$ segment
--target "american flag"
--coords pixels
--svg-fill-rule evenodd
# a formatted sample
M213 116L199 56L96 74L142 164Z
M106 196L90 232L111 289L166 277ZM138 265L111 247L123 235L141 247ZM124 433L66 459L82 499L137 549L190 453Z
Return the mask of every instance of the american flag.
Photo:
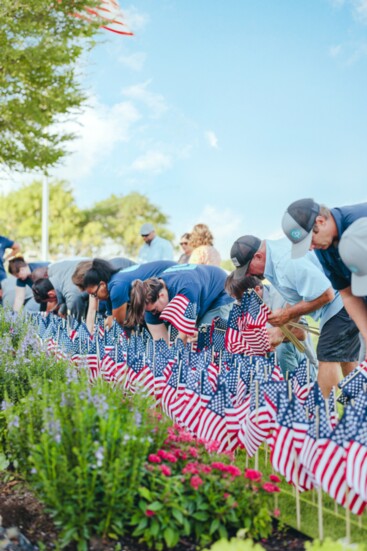
M197 348L197 352L200 352L210 347L211 344L210 339L210 326L207 324L206 324L199 326L198 331Z
M250 410L246 418L244 426L239 435L239 437L249 456L252 457L256 452L259 447L266 439L273 427L274 423L274 413L265 400L262 393L260 391L260 385L258 380L251 385L250 394Z
M160 319L168 322L174 326L179 331L187 335L191 336L194 334L196 325L196 314L197 308L195 303L190 302L188 298L181 294L178 294L173 298L163 310L160 315Z
M305 437L304 444L300 453L299 461L304 468L312 484L316 483L314 475L315 466L322 451L322 447L329 437L331 432L331 428L324 403L320 403L318 406L317 404L314 418Z
M310 378L310 374L309 363L307 359L303 359L298 366L295 371L292 378L292 383L293 391L298 400L303 405L309 393L313 387L313 383Z
M127 27L120 7L117 0L101 0L97 2L95 7L85 6L85 12L76 12L72 14L76 17L88 21L94 21L96 20L100 22L100 27L108 31L121 35L127 35L131 36L133 34Z
M203 411L214 394L211 386L208 380L204 361L204 357L202 357L196 366L192 367L188 375L187 383L185 392L186 402L180 413L178 420L189 430L194 433L197 432L200 419Z
M270 343L266 327L266 322L270 311L267 306L263 303L256 293L251 291L244 294L241 305L235 304L232 309L228 321L228 325L225 337L225 345L227 350L233 353L242 353L248 355L265 355L270 349Z
M214 350L214 351L218 352L225 349L225 336L227 328L227 320L219 317L216 317L212 322L210 330L210 342Z
M197 432L198 437L210 441L215 441L220 442L219 452L232 447L230 442L228 440L226 417L225 409L229 399L224 384L220 384L217 391L206 406L202 411Z
M354 514L361 514L365 508L366 504L353 488L348 488L346 477L346 468L347 452L344 446L358 431L359 424L359 417L352 408L346 408L343 417L328 439L322 444L320 454L314 466L313 473L318 484L338 503L347 506Z
M307 475L305 469L299 461L299 454L305 439L309 426L301 407L294 399L289 403L287 408L278 420L278 424L276 429L274 435L271 457L271 461L274 469L285 477L287 481L292 483L301 490L309 489L313 486L311 480Z
M367 363L364 362L358 366L345 378L341 381L338 385L341 390L343 395L349 399L356 398L360 392L365 390L367 386Z
M88 352L86 357L86 361L89 371L89 381L92 385L96 381L99 376L100 368L100 361L99 357L97 353L97 340L95 339L89 343L89 347Z
M349 487L354 489L356 493L360 495L363 500L367 501L367 423L365 422L360 424L360 426L354 438L346 448L347 452L346 471L347 483Z

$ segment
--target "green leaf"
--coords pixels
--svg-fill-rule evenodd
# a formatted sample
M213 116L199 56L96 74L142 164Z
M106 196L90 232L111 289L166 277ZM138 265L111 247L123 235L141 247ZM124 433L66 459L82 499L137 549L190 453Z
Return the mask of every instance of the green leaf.
M218 519L214 519L211 524L210 526L209 533L212 534L216 531L217 531L220 525L220 521Z
M172 528L168 527L169 528L166 528L163 535L164 535L164 539L168 548L170 548L173 547L177 544L179 540L179 536L177 532L175 532Z
M209 516L209 514L205 512L197 511L199 512L194 513L193 516L196 520L203 521L204 521L208 520Z
M145 498L146 500L150 501L152 500L151 493L146 487L140 487L139 489L139 493L141 497Z
M147 504L146 509L148 509L152 511L156 512L162 509L163 508L163 504L161 502L155 501L153 503Z
M184 520L184 517L181 511L177 509L173 508L175 509L172 509L172 514L175 519L181 524L183 524Z

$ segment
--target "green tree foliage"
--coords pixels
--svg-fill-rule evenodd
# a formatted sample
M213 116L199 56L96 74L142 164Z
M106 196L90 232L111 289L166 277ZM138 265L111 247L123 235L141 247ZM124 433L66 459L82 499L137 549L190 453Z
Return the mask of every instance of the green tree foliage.
M45 171L56 163L65 153L66 142L72 138L63 125L59 123L81 106L85 99L85 95L81 88L76 69L79 58L85 50L94 44L92 38L98 29L99 22L91 23L82 18L74 17L76 13L82 14L85 6L95 6L98 0L1 0L0 9L0 165L13 170L28 170L41 169Z
M139 232L140 226L147 221L154 223L158 234L172 240L174 235L165 228L168 218L144 195L133 193L123 196L112 195L106 199L85 210L80 209L76 204L70 185L63 181L49 183L49 249L51 255L85 255L96 256L102 253L105 245L110 242L121 245L121 254L132 257L137 256L138 250L143 242ZM0 203L0 220L1 232L20 243L23 251L34 250L40 253L42 224L42 182L36 181L3 197Z
M103 230L103 234L107 236L113 241L120 244L128 255L137 255L138 249L142 246L143 242L139 232L141 225L146 222L152 222L158 235L172 241L175 235L164 227L168 221L168 217L160 211L158 207L150 202L146 196L136 192L123 196L112 195L108 198L96 204L87 214L87 218L95 223L99 223Z

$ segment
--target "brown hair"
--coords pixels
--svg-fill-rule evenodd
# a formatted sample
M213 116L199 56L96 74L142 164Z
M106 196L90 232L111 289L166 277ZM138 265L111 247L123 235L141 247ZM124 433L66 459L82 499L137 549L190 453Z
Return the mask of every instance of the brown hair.
M241 300L244 292L250 289L254 289L258 286L263 289L263 284L260 279L255 276L246 276L242 278L235 279L235 272L232 272L227 278L225 284L225 289L228 294L233 297L237 300Z
M86 261L81 261L77 266L71 278L73 283L80 289L84 291L85 290L84 283L84 279L86 272L92 268L93 262L92 260L84 260Z
M190 247L194 248L198 247L202 245L213 245L214 238L213 235L206 224L196 224L193 228L189 241Z
M24 267L28 265L23 256L15 256L9 260L8 265L8 272L16 277L22 267Z
M165 286L163 281L154 277L144 281L137 279L132 283L130 295L130 304L125 323L128 327L132 327L143 322L144 318L145 306L147 304L151 304L157 301L160 292Z

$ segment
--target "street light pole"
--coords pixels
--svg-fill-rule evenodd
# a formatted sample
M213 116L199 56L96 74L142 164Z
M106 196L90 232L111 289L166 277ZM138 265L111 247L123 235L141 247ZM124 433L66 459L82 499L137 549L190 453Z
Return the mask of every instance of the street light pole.
M42 192L42 260L47 261L48 259L48 242L49 238L48 234L49 202L49 196L48 181L45 175L43 179Z

